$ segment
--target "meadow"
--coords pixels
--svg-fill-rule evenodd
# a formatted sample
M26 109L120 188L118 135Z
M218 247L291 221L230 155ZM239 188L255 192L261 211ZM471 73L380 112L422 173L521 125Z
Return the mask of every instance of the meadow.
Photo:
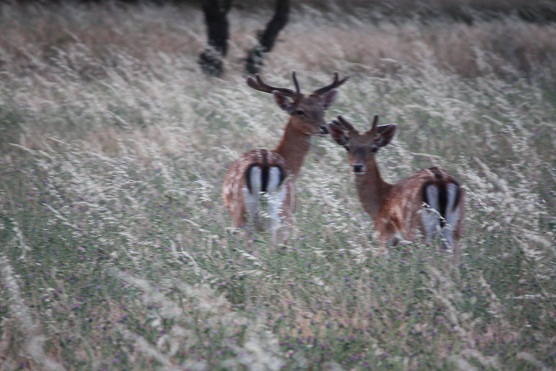
M438 14L432 17L384 14L351 0L350 11L342 13L336 3L296 5L262 73L269 84L291 87L290 72L296 70L304 92L326 85L334 72L352 76L327 114L329 121L340 113L363 129L377 113L383 123L398 123L396 138L377 155L383 176L391 182L422 168L439 164L457 176L466 191L466 223L459 266L452 266L450 253L419 241L390 249L382 256L372 235L373 225L356 197L345 151L328 137L316 137L297 184L298 205L293 236L282 246L272 248L268 234L257 234L250 245L234 228L222 202L221 189L226 168L240 154L254 148L274 148L288 119L268 95L248 88L242 75L244 54L255 42L255 33L271 15L267 7L232 9L230 51L223 79L203 76L196 62L206 39L201 13L195 5L99 3L0 3L0 370L45 369L328 370L381 369L408 370L547 370L556 368L556 23L527 21L508 11L498 18L472 13L473 23ZM407 11L407 0L392 1Z

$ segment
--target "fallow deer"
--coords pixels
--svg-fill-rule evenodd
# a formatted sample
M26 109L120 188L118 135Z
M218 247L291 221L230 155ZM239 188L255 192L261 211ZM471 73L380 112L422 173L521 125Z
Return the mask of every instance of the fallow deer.
M262 214L268 214L273 245L283 242L289 233L295 208L295 193L294 184L310 148L312 135L328 134L328 127L324 119L324 112L333 104L338 94L337 88L343 84L349 77L339 80L337 72L332 83L307 95L301 93L295 72L291 75L295 86L295 90L270 86L263 82L259 75L247 78L247 85L256 90L273 94L276 104L290 116L280 143L272 150L258 149L245 153L230 165L223 184L223 195L226 207L230 213L235 227L247 227L247 235L252 222L258 230L269 229ZM261 203L266 204L263 211Z
M433 237L441 236L446 248L453 249L455 262L459 257L459 248L458 243L462 233L464 214L464 193L458 181L444 169L435 167L418 171L394 184L390 184L384 181L380 174L375 156L379 149L390 143L397 129L395 124L377 126L378 116L374 117L371 129L361 134L341 115L328 126L332 137L336 143L344 147L348 152L349 163L353 172L358 196L363 207L373 220L376 238L380 243L382 252L388 243L395 244L399 242L399 235L405 240L413 240L419 228L428 244Z

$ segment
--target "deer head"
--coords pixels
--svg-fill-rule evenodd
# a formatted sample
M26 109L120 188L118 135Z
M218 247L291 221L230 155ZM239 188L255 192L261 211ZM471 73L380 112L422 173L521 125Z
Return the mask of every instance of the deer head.
M290 123L301 132L308 135L325 134L329 133L328 127L324 120L324 111L328 109L333 103L337 97L338 93L337 88L343 84L350 77L348 76L341 80L338 79L338 72L334 76L334 81L330 84L314 91L308 95L302 94L296 77L296 73L292 71L292 78L295 87L295 91L291 89L275 87L266 84L258 74L253 77L248 77L247 82L248 86L256 90L273 94L276 104L290 115Z
M349 160L353 173L357 175L362 175L366 173L368 161L373 160L375 155L381 147L388 145L392 140L397 128L395 124L382 125L378 126L378 115L375 114L371 129L362 134L355 129L352 124L339 115L329 126L330 132L332 137L336 143L344 147L348 152Z

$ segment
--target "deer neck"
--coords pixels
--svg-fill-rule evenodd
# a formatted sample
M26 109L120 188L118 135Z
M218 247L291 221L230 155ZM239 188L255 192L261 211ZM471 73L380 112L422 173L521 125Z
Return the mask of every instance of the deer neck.
M373 156L366 164L366 173L362 175L355 175L355 183L359 199L365 210L371 217L375 221L390 192L393 186L393 185L384 181L380 174L376 160Z
M305 158L309 151L311 144L311 135L302 132L295 128L291 118L286 127L283 136L280 142L274 150L284 158L287 165L293 176L297 177L303 164Z

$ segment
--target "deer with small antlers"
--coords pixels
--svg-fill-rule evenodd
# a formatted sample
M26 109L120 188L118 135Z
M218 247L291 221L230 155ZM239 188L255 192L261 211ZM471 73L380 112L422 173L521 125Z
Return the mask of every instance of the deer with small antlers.
M348 152L348 158L354 175L357 192L361 203L365 210L373 219L376 237L381 244L382 252L388 243L395 244L399 242L399 234L405 240L414 240L417 230L421 230L427 244L434 237L441 237L446 248L453 249L456 264L460 253L458 243L462 233L464 216L464 192L456 179L443 169L437 167L421 170L394 184L390 184L384 181L380 174L375 156L379 149L390 143L397 129L396 124L382 125L378 126L378 116L374 117L371 129L364 133L357 131L354 126L339 115L329 126L331 136L336 143L344 147Z
M232 163L227 172L223 186L223 195L226 207L230 213L235 227L247 227L248 236L251 223L259 230L271 229L273 245L281 243L287 238L295 209L295 194L294 183L299 174L305 158L309 151L312 137L319 134L328 134L328 127L324 119L324 113L336 100L338 93L337 88L343 84L349 77L339 80L337 72L334 76L334 81L330 84L314 91L308 95L302 94L294 71L292 77L295 86L295 90L270 86L264 82L259 75L247 78L247 85L256 90L272 94L277 105L290 115L282 137L278 145L272 150L258 149L245 153ZM270 218L263 218L265 213Z

